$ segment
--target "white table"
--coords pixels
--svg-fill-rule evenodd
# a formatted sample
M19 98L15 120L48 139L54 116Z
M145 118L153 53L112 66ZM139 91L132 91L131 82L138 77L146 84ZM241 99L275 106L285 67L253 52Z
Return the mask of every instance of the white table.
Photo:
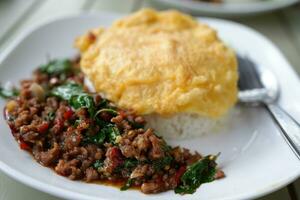
M129 13L145 6L149 7L153 6L148 1L144 0L43 0L0 0L0 52L19 34L26 29L54 18L82 12L98 12L104 10L125 13ZM276 12L253 17L238 18L234 20L247 25L266 35L270 39L278 46L298 73L300 73L300 3L298 5ZM42 200L59 200L59 198L54 197L31 188L20 183L8 177L0 171L0 200L17 200L21 199ZM262 200L300 200L300 178L297 181L282 189L259 199Z

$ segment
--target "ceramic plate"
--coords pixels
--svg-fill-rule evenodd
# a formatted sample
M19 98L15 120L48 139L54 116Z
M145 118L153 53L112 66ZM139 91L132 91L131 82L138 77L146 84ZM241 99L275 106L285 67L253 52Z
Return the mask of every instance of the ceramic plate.
M170 143L181 145L200 152L204 154L222 152L218 162L226 174L226 178L202 186L192 195L178 195L171 191L153 195L146 195L136 190L131 190L123 192L114 187L95 184L89 184L77 181L72 181L55 174L52 170L38 164L27 152L20 150L4 120L0 119L0 131L1 135L0 144L0 169L10 176L24 183L37 189L64 198L73 199L118 200L116 199L130 200L134 199L145 200L156 199L169 200L230 199L245 199L261 196L278 189L295 180L300 174L299 162L282 137L278 129L266 111L262 108L246 108L240 107L237 116L232 117L219 133L211 133L199 138L169 141ZM75 56L77 52L72 46L75 37L93 27L110 25L112 21L121 16L110 13L102 13L95 15L79 15L57 20L34 29L20 36L0 57L0 78L1 82L11 81L17 83L20 79L29 77L31 72L39 65L46 62L47 58L62 58ZM268 40L258 33L244 26L232 22L214 19L205 18L201 20L218 30L220 37L240 54L247 56L259 65L269 68L277 75L282 92L279 103L297 119L300 120L300 108L299 79L279 50ZM4 107L4 102L0 101L0 107Z
M237 17L245 15L251 15L259 13L267 12L287 7L299 1L297 0L224 0L224 3L217 4L213 3L202 2L195 0L152 0L152 2L160 6L164 6L166 8L175 8L183 10L183 11L191 13L195 15L199 15L222 16L235 16Z

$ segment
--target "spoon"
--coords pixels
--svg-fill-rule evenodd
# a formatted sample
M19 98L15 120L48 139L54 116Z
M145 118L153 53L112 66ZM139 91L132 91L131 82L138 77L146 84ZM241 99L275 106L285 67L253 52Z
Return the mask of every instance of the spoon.
M281 130L282 135L300 161L300 126L298 122L277 104L277 102L280 92L277 81L273 73L267 69L254 64L252 61L245 57L238 56L239 70L239 80L238 84L239 90L238 96L239 102L243 104L255 106L260 105L264 105L276 122Z

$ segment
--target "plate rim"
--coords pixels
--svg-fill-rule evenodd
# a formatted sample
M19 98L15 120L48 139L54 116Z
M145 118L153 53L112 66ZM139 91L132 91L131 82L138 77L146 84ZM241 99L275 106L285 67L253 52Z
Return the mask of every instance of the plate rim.
M300 1L298 0L279 1L275 1L275 3L268 2L264 2L258 3L259 2L247 3L231 3L231 5L228 3L217 5L211 3L203 2L195 2L192 0L151 0L152 2L165 5L166 6L170 6L175 7L179 9L186 9L194 13L202 14L219 15L237 16L244 15L249 15L257 13L261 13L268 12L284 8L292 5Z
M109 199L101 197L90 196L66 189L62 189L60 188L46 183L22 173L15 169L9 166L0 159L0 170L10 177L24 184L43 192L53 195L57 197L65 198L80 199L88 199L109 200ZM36 31L45 26L49 25L58 21L67 20L85 17L99 17L107 15L118 17L124 16L124 14L116 13L115 12L101 11L102 12L94 13L86 12L67 15L54 18L45 22L38 23L37 25L29 27L23 31L12 41L10 43L0 54L0 69L3 62L18 46L21 42ZM252 192L244 193L239 195L222 198L223 200L236 199L242 199L257 198L265 195L275 191L281 188L295 180L300 177L300 170L292 175L282 180L280 180L271 187L265 187L258 192ZM221 19L208 17L201 17L196 19L211 21L220 21L224 23L231 24L242 28L255 34L267 42L276 50L289 65L289 69L294 73L296 73L289 63L285 56L284 56L279 48L275 44L262 34L249 27L239 23L228 20Z

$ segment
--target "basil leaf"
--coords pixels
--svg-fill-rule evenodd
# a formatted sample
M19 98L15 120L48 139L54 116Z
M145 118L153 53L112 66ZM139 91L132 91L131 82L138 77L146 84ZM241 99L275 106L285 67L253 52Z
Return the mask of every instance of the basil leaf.
M173 160L174 159L170 156L166 156L160 159L156 160L153 161L153 166L156 171L163 169L165 166L170 165Z
M115 116L119 113L117 111L111 108L105 108L98 110L95 115L96 116L102 112L106 112L112 114L114 116Z
M101 130L104 130L108 136L108 139L110 143L116 144L116 141L115 143L117 136L120 136L120 133L118 129L115 125L109 124L108 126Z
M96 117L95 118L96 124L100 126L100 127L104 127L108 125L109 124L111 123L108 122L103 120Z
M47 117L47 121L53 121L55 117L55 112L54 111L50 111L47 115L46 119Z
M76 127L81 123L81 119L76 119L74 123L74 127Z
M76 109L83 107L87 108L91 116L93 116L95 111L94 102L92 97L84 93L82 93L82 94L74 96L73 95L69 101L69 102L72 107Z
M46 64L41 66L40 69L40 71L49 75L58 75L66 73L66 72L70 71L71 67L71 62L67 59L64 59L60 60L53 60Z
M106 141L113 144L116 144L115 141L118 135L119 137L120 133L118 129L115 125L112 124L108 124L99 131L100 132L95 135L91 136L86 136L84 139L84 144L92 143L94 144L101 145Z
M125 182L125 186L124 184L120 189L122 191L126 190L130 188L134 181L134 179L128 179L126 183Z
M103 100L99 103L99 107L102 107L100 108L105 107L103 108L108 107L109 103L110 102L106 99L101 99Z
M130 158L128 160L127 158L124 162L123 167L126 169L131 169L137 166L138 164L138 160Z
M51 94L60 98L68 101L74 96L76 96L83 93L83 90L81 86L77 84L73 83L66 83L68 84L61 85L55 88L51 91Z
M19 95L19 91L15 88L10 89L6 89L0 86L0 97L4 98L2 99L7 99L15 97Z
M162 150L166 152L170 152L172 149L173 148L165 143L164 144L163 143L161 147L162 149Z
M102 160L96 160L93 165L93 168L97 170L100 168L102 168L104 165L104 161Z
M217 157L213 155L209 155L195 163L189 166L188 167L186 171L181 177L181 181L180 185L175 188L175 193L186 194L190 194L194 193L201 184L213 181L216 171L216 165L217 165L215 161Z
M90 142L94 143L98 145L102 145L104 142L106 137L106 133L102 131L99 132L99 133L95 135L90 137Z
M69 104L75 109L77 109L83 107L87 108L91 116L94 116L95 111L95 107L93 99L93 97L88 94L89 93L84 92L81 86L77 84L73 83L68 83L63 85L62 85L55 88L51 91L51 94L58 97L63 99L69 101Z

